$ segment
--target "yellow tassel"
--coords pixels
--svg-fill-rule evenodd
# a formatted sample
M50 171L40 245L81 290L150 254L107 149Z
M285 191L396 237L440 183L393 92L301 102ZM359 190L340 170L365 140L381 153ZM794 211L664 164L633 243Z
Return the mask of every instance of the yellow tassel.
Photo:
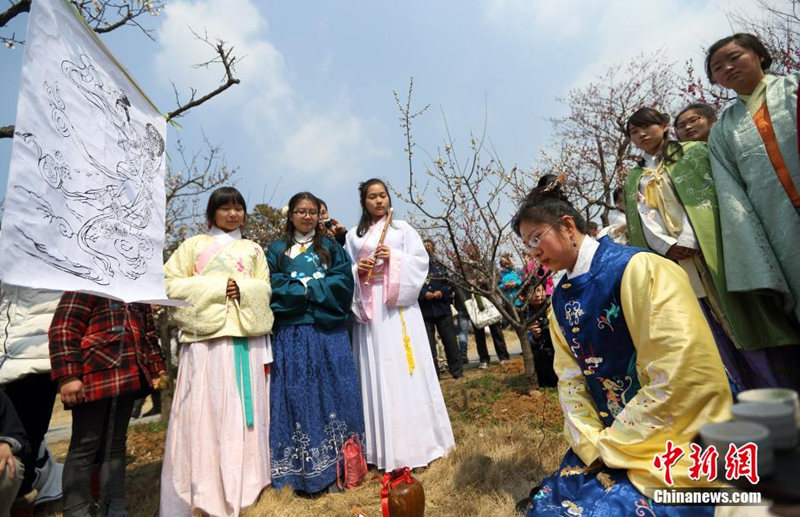
M413 349L411 348L410 337L408 334L404 317L404 312L403 308L399 308L399 312L401 320L402 328L402 332L404 345L409 372L410 376L412 374L415 368L415 362L413 353Z

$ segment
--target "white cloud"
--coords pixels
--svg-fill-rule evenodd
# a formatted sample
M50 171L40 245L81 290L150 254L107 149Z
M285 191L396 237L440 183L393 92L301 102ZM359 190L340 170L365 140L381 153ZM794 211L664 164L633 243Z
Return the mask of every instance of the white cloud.
M506 28L510 27L527 31L535 28L539 36L545 36L559 40L578 35L584 28L588 8L601 5L597 2L578 0L562 0L557 2L549 0L487 0L487 16L489 20Z
M348 113L332 113L313 116L302 122L286 140L281 155L281 160L290 170L323 178L329 181L335 180L339 182L346 177L358 177L362 172L362 164L373 158L387 155L387 151L371 142L370 134L374 123L366 122Z
M194 64L205 62L214 57L214 50L193 36L189 29L201 35L207 33L212 42L221 39L234 49L232 54L242 59L236 65L235 74L242 82L215 100L215 104L227 107L244 104L249 112L256 106L265 116L276 117L276 109L281 103L290 104L293 92L286 75L284 57L265 37L268 24L254 3L248 0L201 0L197 1L179 0L167 4L158 33L160 48L155 57L155 68L160 75L174 80L183 94L189 86L196 88L201 95L216 88L224 74L221 66L212 64L207 68L193 69Z
M237 65L235 75L242 81L198 112L210 109L216 116L211 123L218 123L220 113L225 112L225 124L238 133L233 138L248 138L251 149L257 149L266 159L265 167L280 167L324 179L331 174L360 174L366 159L382 155L383 151L372 142L375 122L367 122L341 107L340 99L336 101L339 106L327 106L303 97L302 86L296 87L292 84L286 57L268 38L268 23L255 3L250 0L178 0L167 4L158 34L160 49L156 54L154 65L158 74L174 79L180 88L195 87L200 95L217 87L222 73L221 67L212 65L207 69L193 70L192 64L206 61L213 56L213 50L193 36L188 28L225 40L243 60ZM335 56L327 52L321 66L323 71L332 64Z
M732 31L726 12L757 12L756 2L749 0L731 0L640 2L625 0L571 0L531 2L527 0L486 0L486 18L502 30L511 26L533 42L533 46L551 49L555 59L559 59L559 48L570 49L580 46L575 63L551 63L551 66L570 66L581 70L573 86L584 84L613 64L625 62L639 53L651 54L663 48L666 52L664 58L681 64L691 57L699 67L703 59L702 49Z

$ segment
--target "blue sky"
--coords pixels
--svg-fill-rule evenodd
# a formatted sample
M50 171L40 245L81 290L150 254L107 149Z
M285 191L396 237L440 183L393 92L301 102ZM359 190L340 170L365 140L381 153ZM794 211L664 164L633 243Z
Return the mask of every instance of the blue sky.
M488 135L504 165L530 168L551 139L548 118L564 112L556 98L592 79L596 74L639 53L665 47L665 58L681 64L687 57L702 60L702 48L731 32L724 12L756 10L752 0L692 0L649 2L614 0L465 0L382 2L355 0L347 2L314 1L170 0L164 12L143 22L156 33L155 44L134 28L123 28L102 38L162 111L175 109L171 80L186 94L190 85L202 92L214 88L222 75L217 69L195 70L191 65L211 57L207 47L193 39L187 27L230 41L243 59L236 71L243 83L179 120L183 130L170 129L168 140L173 144L179 136L189 151L202 149L202 135L223 148L227 164L238 168L237 185L251 204L267 201L282 207L293 193L308 189L328 201L332 215L350 227L358 221L357 182L377 175L402 190L408 180L403 138L392 90L404 96L411 76L415 79L414 99L417 105L431 104L431 109L416 122L415 137L419 145L433 153L444 137L443 110L454 139L466 147L471 132L481 133L486 118ZM14 122L22 49L0 51L0 126ZM0 195L5 193L12 140L0 139ZM24 34L27 15L18 17L3 33Z

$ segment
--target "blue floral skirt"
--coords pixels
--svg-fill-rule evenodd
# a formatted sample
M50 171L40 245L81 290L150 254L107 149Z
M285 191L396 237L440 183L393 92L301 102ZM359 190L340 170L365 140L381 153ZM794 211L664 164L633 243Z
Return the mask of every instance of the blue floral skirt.
M270 419L270 444L272 484L276 489L289 484L293 489L313 493L323 490L336 480L336 462L343 443L354 434L364 439L364 424L358 376L350 343L345 326L327 330L313 325L279 326L272 339L273 361L271 368Z
M543 480L541 488L532 499L532 506L527 513L527 517L549 516L568 517L699 517L713 516L715 509L711 506L683 506L658 504L640 493L627 477L626 469L603 468L601 471L588 474L580 473L586 466L578 456L570 449L565 456L559 469L555 474Z

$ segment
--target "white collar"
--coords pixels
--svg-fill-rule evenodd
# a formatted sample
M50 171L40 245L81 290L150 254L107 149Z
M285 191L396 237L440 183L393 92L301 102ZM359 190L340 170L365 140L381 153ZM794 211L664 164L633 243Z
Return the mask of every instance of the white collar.
M660 164L660 159L655 155L650 155L644 152L643 159L645 168L654 169L658 168Z
M584 238L578 252L578 256L575 264L572 270L566 270L567 278L573 278L577 276L588 272L591 266L592 260L596 252L599 247L599 243L586 235Z
M314 240L315 233L315 229L312 229L309 233L305 234L300 233L299 231L295 230L293 235L293 239L296 244L307 244Z
M209 234L216 239L219 239L224 241L240 239L242 237L240 229L238 228L230 232L226 232L216 226L212 225Z

